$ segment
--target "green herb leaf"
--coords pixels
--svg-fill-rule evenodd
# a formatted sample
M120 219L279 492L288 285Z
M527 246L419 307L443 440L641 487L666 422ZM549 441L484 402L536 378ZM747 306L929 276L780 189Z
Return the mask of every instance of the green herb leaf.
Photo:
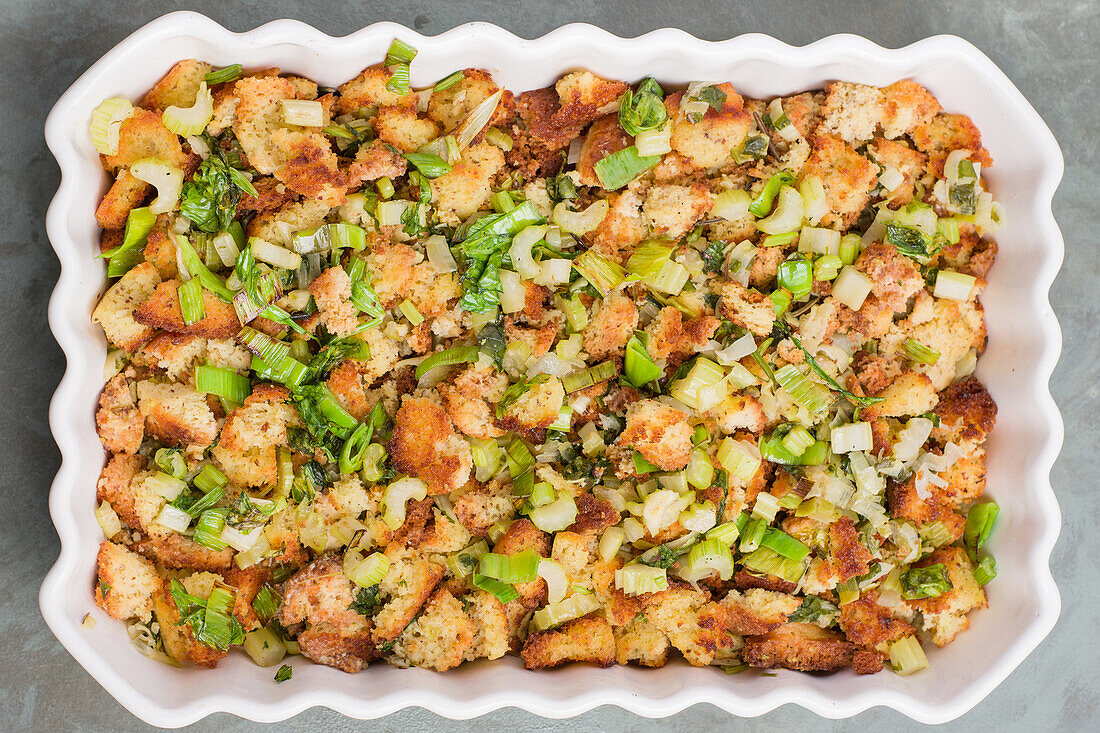
M348 608L364 616L372 617L382 605L382 600L379 594L379 589L377 585L369 586L371 587L360 588L355 600Z
M916 228L890 222L886 223L886 241L897 248L899 252L912 258L927 258L939 251L940 247L933 239Z
M641 132L660 128L668 118L667 111L663 103L663 92L657 82L651 78L647 78L640 84L636 93L629 90L622 97L619 109L619 121L622 128L629 134L635 136Z
M860 407L866 407L882 401L882 397L860 397L841 387L817 362L810 352L804 348L799 338L795 336L788 326L778 319L773 326L773 333L778 333L780 338L789 338L803 353L807 363L815 373L824 380L829 387L838 392L846 399L853 404Z
M284 664L279 668L274 677L275 682L282 682L292 679L292 666Z
M634 145L610 154L595 163L594 169L603 187L608 190L616 190L628 184L640 175L660 162L662 156L658 155L648 156L641 156Z
M708 244L701 254L704 264L704 271L710 273L720 274L722 270L725 260L725 250L726 242L721 240L716 240Z
M953 585L943 563L937 563L926 567L918 568L911 568L900 575L900 581L905 599L916 599L936 597L953 588Z
M190 180L183 185L179 210L200 230L211 233L227 230L233 221L241 194L257 195L256 189L242 172L231 166L226 151L216 147L214 152L200 165Z
M714 111L719 112L721 111L727 98L726 93L714 85L704 87L698 91L696 98L706 102Z
M497 369L502 369L503 359L507 344L507 339L505 333L503 315L496 320L487 324L477 333L478 348L491 358Z

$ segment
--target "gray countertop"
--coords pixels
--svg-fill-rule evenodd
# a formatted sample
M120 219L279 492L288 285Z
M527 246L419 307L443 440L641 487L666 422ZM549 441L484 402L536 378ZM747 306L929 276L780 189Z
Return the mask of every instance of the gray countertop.
M1094 294L1100 279L1100 248L1096 247L1095 199L1100 187L1100 112L1094 98L1100 63L1100 3L1081 0L934 2L789 2L785 0L669 3L636 2L423 2L404 4L262 2L234 3L199 0L185 4L147 0L1 0L0 11L0 279L10 307L0 311L0 379L8 396L0 406L0 466L5 466L0 498L0 728L7 730L147 730L145 726L106 694L57 642L38 614L37 589L60 547L47 513L47 491L60 459L47 425L48 401L63 372L63 358L48 329L45 308L59 269L45 235L43 215L60 178L41 136L44 117L56 99L81 72L134 29L171 9L197 9L237 32L279 17L295 17L337 36L379 20L397 21L426 34L437 34L467 20L490 20L526 37L539 36L568 21L586 21L628 37L671 24L703 38L717 40L752 31L768 33L797 46L840 31L860 34L888 47L898 47L937 33L955 33L977 44L1011 78L1049 124L1065 152L1066 174L1053 206L1066 240L1066 262L1050 296L1065 333L1065 349L1051 386L1066 421L1066 444L1051 477L1066 519L1051 562L1063 599L1062 617L1054 631L1011 676L971 713L945 727L954 730L1094 730L1100 727L1100 677L1095 619L1100 602L1100 534L1096 528L1094 467L1099 428L1089 415L1100 406L1100 390L1093 386L1100 357L1100 306ZM850 723L823 720L790 705L761 718L737 721L714 707L701 704L667 720L650 721L608 706L567 721L547 721L510 708L463 724L414 708L367 725L323 709L309 710L279 727L285 730L376 728L387 730L467 729L664 730L706 729L733 724L747 730L806 728L837 730ZM857 717L856 725L893 730L920 728L896 712L877 708ZM193 726L196 731L247 731L261 727L223 713Z

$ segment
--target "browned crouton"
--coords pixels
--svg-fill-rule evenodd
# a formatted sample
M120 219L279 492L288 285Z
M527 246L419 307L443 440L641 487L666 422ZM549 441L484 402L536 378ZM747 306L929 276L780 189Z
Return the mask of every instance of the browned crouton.
M872 420L884 417L898 417L924 414L934 408L938 398L931 381L927 375L908 371L898 375L887 388L878 395L883 401L866 408L861 414L864 419Z
M649 189L643 208L643 213L649 224L653 235L678 240L688 233L706 214L713 205L713 200L705 184L698 183L690 186L672 184L656 185Z
M391 547L387 552L392 564L379 586L379 590L389 599L375 617L376 627L373 632L376 643L380 644L397 638L422 608L445 573L443 566L425 559L415 559L405 554L405 550Z
M922 613L924 631L932 633L932 642L941 647L953 640L958 634L968 628L969 622L967 615L972 609L985 607L987 603L985 591L974 578L974 566L963 547L953 546L938 549L912 567L923 567L940 563L944 565L952 585L951 589L936 597L906 601L909 605Z
M229 653L203 645L195 638L190 625L182 623L180 611L171 595L168 584L163 584L154 596L153 600L156 619L159 623L164 650L171 657L183 664L189 663L203 668L214 668Z
M140 447L144 436L144 421L134 402L129 384L124 374L119 374L108 381L100 398L96 418L97 431L106 449L112 453L136 453Z
M276 76L254 76L243 78L235 82L233 87L235 96L239 99L233 130L251 165L261 174L268 175L274 173L279 163L277 148L272 139L272 133L285 126L281 101L297 99L297 92L293 83L288 79Z
M656 400L646 399L632 403L628 408L626 416L627 422L626 428L616 441L617 445L632 448L663 471L679 470L686 465L691 453L691 428L684 413Z
M179 302L178 289L181 283L177 280L169 280L158 285L150 297L139 305L134 312L134 321L148 327L157 328L176 333L220 339L227 339L235 337L241 326L232 305L223 301L211 292L204 289L202 295L205 312L205 317L190 325L185 325Z
M720 320L712 316L703 314L686 320L680 310L672 306L661 309L654 321L645 329L650 335L648 351L654 357L668 359L670 364L678 364L689 357L706 344L720 324Z
M117 154L103 157L105 166L110 169L122 167L127 168L137 161L147 158L155 158L186 172L190 165L189 156L183 151L179 137L164 126L160 113L135 108L133 115L121 123L119 130L119 144Z
M469 444L462 438L455 435L450 421L441 407L425 399L414 399L406 396L394 419L393 435L388 445L395 466L399 471L419 478L427 483L431 494L447 493L464 485L470 476L472 461Z
M769 423L760 401L753 397L739 394L727 398L710 409L708 413L715 421L716 425L727 435L743 430L756 434L762 433Z
M145 420L146 431L167 445L185 447L194 446L205 447L211 444L217 435L217 423L203 395L192 388L181 384L164 384L147 381L137 383L138 407Z
M821 107L826 95L819 93L805 92L791 97L783 98L781 103L785 114L804 139L811 140L822 116L822 111Z
M146 622L150 620L153 607L153 596L160 588L163 582L150 562L140 555L120 545L106 541L101 543L97 556L97 584L95 590L95 602L112 617L121 620L136 618Z
M719 312L735 324L747 329L756 335L763 336L770 334L776 317L774 307L770 299L759 291L748 289L733 280L722 284Z
M475 108L498 91L499 87L493 82L490 73L481 69L470 68L463 71L461 80L441 91L434 91L428 101L428 115L446 131L454 131ZM504 90L488 125L500 125L510 120L514 113L515 102L511 91Z
M275 177L292 190L308 198L319 200L328 206L337 206L344 203L348 182L346 174L338 168L337 158L325 136L315 131L304 132L280 128L269 133L269 139L275 150L276 167L273 172Z
M872 292L881 302L890 307L896 312L906 312L909 299L924 288L925 283L920 271L912 259L900 253L894 245L877 242L870 245L860 254L855 263L855 267L869 276L872 281Z
M913 200L915 193L915 182L920 178L926 162L926 156L919 152L900 143L876 137L868 146L868 151L872 158L882 166L888 166L898 171L903 177L902 181L884 194L890 208L897 209Z
M358 309L351 301L352 281L340 265L327 269L310 283L309 288L317 303L322 325L332 334L339 336L346 336L352 334L358 325Z
M361 145L356 154L354 161L348 170L349 186L354 187L365 181L374 181L382 177L395 178L405 174L407 167L407 160L391 147L379 140L375 140L369 144Z
M854 653L854 645L837 632L823 629L812 623L787 623L776 630L761 636L750 636L745 638L745 646L742 652L742 659L751 666L765 668L784 668L805 671L832 671L847 666L850 662Z
M187 382L195 366L206 358L207 348L207 340L203 338L184 334L168 333L161 333L143 345L134 355L132 361L135 365L147 367L165 375L169 380Z
M778 628L786 622L788 617L801 605L801 599L792 595L764 589L754 588L742 593L736 590L730 591L720 604L728 616L724 624L734 633L741 635L758 635L768 633Z
M96 493L97 501L108 501L114 510L132 529L142 529L147 511L139 511L136 505L133 485L136 480L141 480L146 464L146 458L137 454L120 453L112 456L102 471L97 482Z
M629 188L609 197L609 210L595 231L593 246L595 250L619 262L625 261L631 250L648 235L648 226L641 213L642 200L638 193Z
M666 635L655 626L643 615L639 615L624 626L613 626L616 645L616 661L620 664L635 662L642 666L654 668L661 667L666 663L671 645Z
M894 518L907 519L921 525L939 521L948 532L952 540L961 538L965 525L965 518L957 512L949 497L939 487L929 484L927 488L930 495L923 499L915 488L915 476L910 476L906 481L889 480L887 484L887 501L890 513Z
M463 153L462 159L454 165L449 172L431 181L432 202L441 221L456 224L468 218L486 205L492 193L491 182L504 165L504 155L500 149L485 143L470 146Z
M150 185L136 178L127 169L122 169L101 201L95 212L96 219L100 226L106 229L120 229L125 226L130 211L134 208L140 206L152 189Z
M568 532L583 535L599 533L618 522L621 514L605 501L597 498L590 494L582 494L575 499L578 513L576 521L567 528Z
M878 170L873 163L859 154L840 138L830 134L822 134L820 128L813 142L813 150L800 175L800 181L810 177L818 177L823 185L829 210L821 220L822 226L844 229L852 225L863 210L870 198L870 193L877 184Z
M412 665L442 672L462 664L473 642L477 630L474 623L464 611L463 606L451 593L444 589L437 589L425 605L421 613L408 626L397 640L393 648L395 655Z
M282 585L283 602L279 614L279 620L285 626L289 627L303 622L313 626L326 623L336 628L352 631L362 629L366 623L366 617L349 608L355 600L356 590L354 584L342 572L342 558L336 555L329 555L314 561L300 570Z
M597 616L588 616L568 622L556 629L532 633L526 640L521 653L526 669L537 670L555 667L570 661L582 661L605 667L615 664L616 648L612 628L606 620Z
M851 578L867 574L869 570L869 565L873 558L872 554L859 540L859 535L851 518L844 516L829 528L829 554L828 563L842 582Z
M370 632L371 623L367 620L362 628L353 632L324 623L308 628L300 634L297 639L301 653L314 662L339 669L346 673L352 674L361 670L365 663L377 659L380 655Z
M943 390L955 379L956 363L971 349L975 349L979 354L985 349L986 335L983 306L975 299L965 302L936 298L930 319L912 327L907 334L920 343L939 352L940 356L936 363L929 365L914 365L913 369L927 374L936 390Z
M296 412L286 402L290 394L285 388L273 385L257 385L242 406L229 413L223 426L218 444L212 450L212 455L234 485L248 487L273 485L277 478L276 446L286 444L286 428L288 421L297 422Z
M510 489L496 480L487 484L475 483L469 484L453 502L455 513L462 525L473 535L477 537L487 536L490 527L513 516L515 512L511 497Z
M504 435L505 431L494 424L494 414L493 405L500 400L507 386L507 377L498 373L491 367L480 367L472 364L456 377L453 384L442 383L436 387L443 399L445 410L456 428L466 435L481 439L495 438Z
M967 115L939 113L929 122L917 126L911 131L911 136L918 149L928 155L928 170L937 177L944 177L943 167L949 154L955 150L963 149L971 152L970 160L988 168L993 162L989 152L982 147L980 132Z
M141 106L148 109L162 110L170 106L186 108L194 104L199 87L204 78L214 68L208 63L192 59L178 61L146 94L141 101Z
M264 625L252 605L253 600L262 587L271 579L271 570L266 567L255 565L243 570L234 565L225 573L225 582L236 589L233 613L247 632L260 627Z
M933 428L932 438L942 443L953 441L959 443L974 445L982 442L995 425L997 412L997 406L983 384L976 378L970 377L948 387L939 393L939 402L934 409L940 420L939 426Z
M596 361L616 352L624 346L637 325L638 313L633 301L621 293L615 292L604 300L584 330L584 346L590 357Z
M395 106L415 110L418 102L416 93L411 91L403 95L388 90L387 85L392 75L390 71L384 68L369 68L360 73L357 77L341 85L338 90L339 94L335 106L335 113L342 114L353 113L362 108Z
M688 662L695 666L704 666L734 645L736 640L728 631L726 613L718 604L709 602L709 595L704 591L695 590L685 585L676 585L665 591L653 594L644 600L644 614L653 625L668 637L672 645L680 651Z
M714 85L726 95L720 111L709 107L701 118L693 122L679 107L684 93L677 92L667 96L665 103L672 123L671 144L672 149L686 157L695 168L708 168L722 164L730 159L732 150L739 149L753 124L749 112L745 109L742 98L729 83Z
M883 120L884 112L884 98L882 90L876 87L848 82L833 82L826 85L826 96L822 112L822 119L816 131L816 135L835 135L849 143L857 143L870 139Z
M232 566L233 549L229 548L219 551L209 549L180 534L163 530L163 536L151 536L134 544L134 549L160 565L173 569L190 569L214 572L225 572Z
M432 120L419 116L415 110L399 107L382 107L371 121L380 139L406 153L414 152L439 136L439 128Z
M154 334L153 328L137 319L135 309L139 309L152 296L161 278L155 268L147 263L139 263L110 288L93 311L92 320L100 324L103 328L108 341L128 352L132 352Z
M941 109L939 102L927 89L911 80L902 79L882 89L883 93L883 110L882 125L886 138L894 139L911 132L919 125L927 124Z
M603 116L591 124L584 138L576 166L580 184L590 186L600 186L600 181L594 167L597 162L609 155L633 144L633 138L619 124L617 111Z
M840 626L849 640L869 651L877 650L882 657L885 650L884 645L915 633L915 629L906 621L894 618L890 610L878 604L878 592L872 589L862 593L858 600L840 606Z

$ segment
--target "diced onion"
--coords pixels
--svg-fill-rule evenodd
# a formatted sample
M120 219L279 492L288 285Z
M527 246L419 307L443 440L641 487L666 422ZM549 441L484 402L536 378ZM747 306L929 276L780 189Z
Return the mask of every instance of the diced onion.
M546 581L548 592L548 602L557 603L564 599L568 586L568 577L562 565L552 560L541 558L538 563L537 576L542 578Z
M552 215L554 223L558 225L562 231L571 234L581 235L596 229L606 216L610 207L606 200L601 199L591 204L588 208L581 212L571 211L567 202L560 202L554 207Z
M213 116L213 99L204 80L199 85L194 104L188 108L183 108L176 106L170 106L165 109L162 115L163 124L172 132L182 136L190 136L197 135L203 131Z
M188 528L192 519L189 514L175 507L170 504L166 504L159 513L155 523L179 533L185 532Z
M756 222L757 228L767 234L780 234L797 230L801 223L805 213L805 209L802 197L793 187L784 186L779 192L774 210L769 216Z
M782 99L777 97L768 105L768 113L774 129L785 141L790 142L797 140L800 136L798 130L788 118L782 105ZM786 119L786 124L780 125L774 124L778 120Z
M803 227L800 232L798 248L800 252L837 255L839 250L841 235L839 231L817 227Z
M309 127L321 127L324 123L324 108L320 102L307 100L285 100L281 100L283 122L287 124Z
M181 170L159 160L151 158L146 158L133 163L130 168L130 174L139 180L152 185L157 189L157 196L149 206L150 211L155 214L165 213L174 209L179 199L184 179L184 175Z
M256 237L249 239L249 245L256 260L263 261L276 267L288 270L295 270L300 266L302 259L301 255Z
M887 191L892 191L904 182L904 175L894 167L887 165L879 176L878 180L880 185Z
M229 232L220 232L213 237L213 245L223 265L227 267L233 267L240 253L235 239Z
M894 456L904 463L914 460L930 435L934 425L930 419L918 417L914 417L909 420L905 428L898 433L898 440L893 447Z
M90 136L93 147L99 153L105 155L116 155L119 147L119 135L121 123L131 116L134 110L133 105L126 99L115 97L104 100L93 112L90 125Z
M564 258L554 258L541 261L539 265L539 274L533 279L536 284L549 286L560 285L568 283L572 267L572 261Z
M715 356L719 364L723 366L729 366L743 358L750 355L756 351L757 347L755 339L751 333L747 333L737 339L724 349L715 352Z
M518 273L509 270L499 269L498 274L502 288L502 292L500 297L501 311L506 314L514 313L525 309L526 291Z
M799 188L805 208L805 218L811 225L817 225L830 209L829 203L826 197L822 181L816 176L804 178Z
M425 242L426 253L429 261L438 274L441 274L458 271L458 266L449 247L446 239L441 235L431 235Z
M544 225L532 225L525 228L514 236L509 253L513 265L520 275L527 279L534 278L540 274L540 266L535 261L532 254L532 246L540 240L547 232L548 227Z
M855 451L869 451L873 449L873 439L870 422L855 422L838 426L832 429L830 437L832 451L837 454L843 454Z
M616 556L626 537L626 533L622 527L612 526L605 530L599 541L598 549L598 553L601 559L605 562L609 562Z
M498 90L473 109L461 124L454 134L455 139L460 149L467 148L489 122L494 115L504 90Z
M970 275L949 270L940 270L937 275L933 293L934 297L963 301L969 300L977 278Z
M662 127L654 130L641 131L635 138L635 146L640 156L662 155L671 152L671 121L667 121Z
M121 531L121 523L117 515L109 502L104 501L99 504L95 511L96 518L105 536L110 540Z
M859 310L872 288L873 283L867 275L850 265L846 265L834 281L831 294L841 303L853 310Z
M264 533L262 527L255 527L251 531L244 533L232 526L226 525L223 529L220 536L221 540L239 552L246 552L252 548Z

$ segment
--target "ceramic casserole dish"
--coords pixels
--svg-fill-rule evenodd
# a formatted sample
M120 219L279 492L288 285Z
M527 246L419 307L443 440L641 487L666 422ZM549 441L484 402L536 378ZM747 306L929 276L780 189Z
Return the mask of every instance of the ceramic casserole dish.
M710 43L669 28L626 40L589 25L569 25L529 41L487 23L471 23L428 38L393 23L379 23L336 39L299 22L282 19L245 33L233 33L195 12L169 14L140 29L98 60L59 100L46 122L46 140L61 168L62 182L47 215L48 234L62 267L50 305L49 323L67 358L67 370L51 404L50 423L64 461L51 489L50 510L63 547L40 592L41 611L57 638L109 693L141 719L162 726L183 726L219 710L266 723L286 719L312 706L325 706L356 718L377 718L413 704L459 720L509 706L560 719L609 703L648 717L664 717L703 701L740 716L756 716L791 702L830 718L848 717L876 705L888 706L924 723L945 722L971 709L1013 671L1050 631L1059 614L1060 600L1048 564L1061 521L1048 476L1062 441L1062 421L1047 388L1062 342L1047 293L1063 258L1063 241L1050 209L1064 167L1056 140L1024 97L984 54L958 37L938 36L892 51L852 35L835 35L804 47L792 47L767 36L752 34ZM93 424L107 344L89 316L106 284L93 212L108 182L87 134L91 112L106 96L137 98L180 59L199 58L217 65L276 66L334 86L379 60L395 36L420 49L412 73L413 87L428 85L456 68L485 67L502 86L517 92L545 86L575 67L631 83L649 74L671 86L697 80L728 80L745 96L769 97L818 88L834 78L880 86L908 77L928 87L946 109L971 116L996 163L988 172L989 187L1007 211L1007 224L996 236L1000 254L982 297L990 342L977 371L999 406L998 426L988 442L987 493L1002 507L998 527L987 547L997 558L999 579L988 587L989 608L972 615L970 630L949 648L929 650L931 669L913 676L836 674L820 677L781 670L774 676L726 674L677 662L656 670L622 667L603 670L580 665L540 674L524 671L519 658L469 664L447 674L377 665L354 676L304 662L295 664L293 681L278 685L243 655L232 655L215 671L168 668L133 651L122 628L94 605L91 592L101 531L94 517L95 483L105 457ZM91 630L81 626L88 613L101 622Z

